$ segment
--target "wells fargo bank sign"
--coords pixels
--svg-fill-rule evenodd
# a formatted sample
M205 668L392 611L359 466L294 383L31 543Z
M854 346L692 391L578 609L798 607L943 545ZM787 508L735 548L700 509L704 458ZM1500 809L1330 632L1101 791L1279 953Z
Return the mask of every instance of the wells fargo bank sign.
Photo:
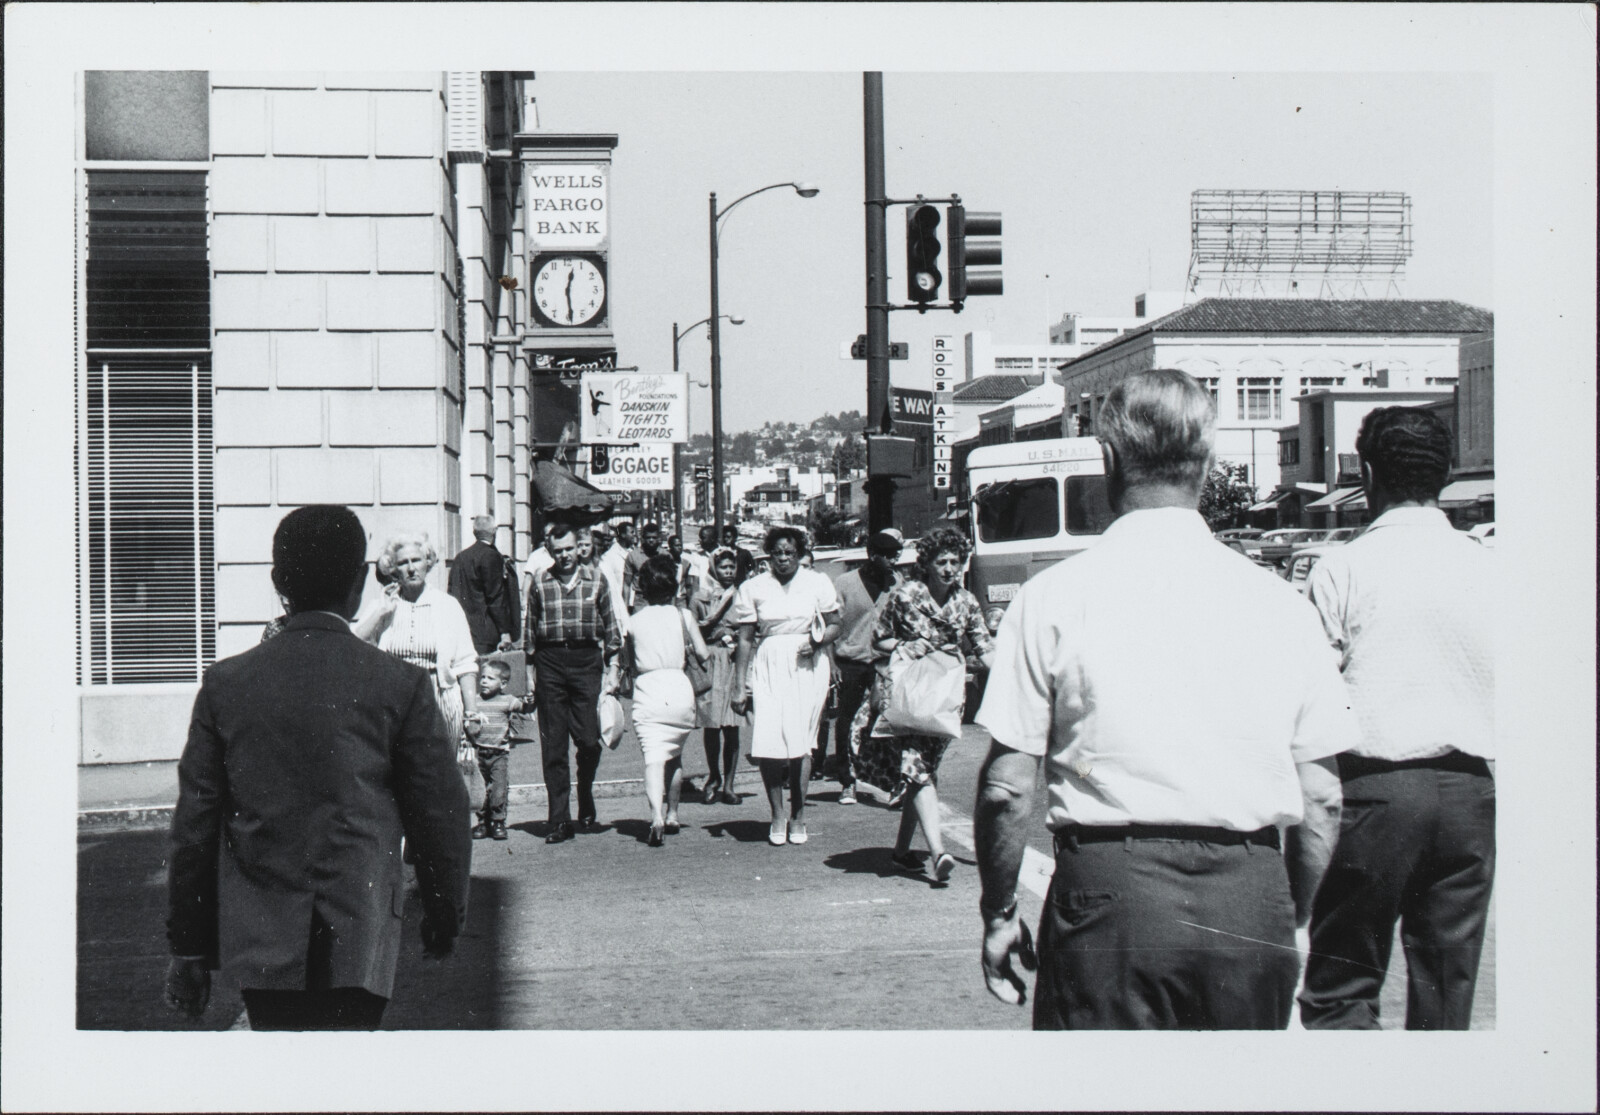
M527 234L537 250L564 249L593 249L603 247L608 239L609 163L563 163L528 163L525 168Z

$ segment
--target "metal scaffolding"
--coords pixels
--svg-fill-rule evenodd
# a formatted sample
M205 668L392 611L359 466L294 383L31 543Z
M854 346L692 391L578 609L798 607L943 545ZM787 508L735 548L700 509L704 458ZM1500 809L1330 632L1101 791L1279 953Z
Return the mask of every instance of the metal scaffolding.
M1405 266L1412 252L1410 195L1398 192L1279 190L1195 190L1191 196L1191 257L1186 288L1190 298L1207 296L1345 299L1400 296Z

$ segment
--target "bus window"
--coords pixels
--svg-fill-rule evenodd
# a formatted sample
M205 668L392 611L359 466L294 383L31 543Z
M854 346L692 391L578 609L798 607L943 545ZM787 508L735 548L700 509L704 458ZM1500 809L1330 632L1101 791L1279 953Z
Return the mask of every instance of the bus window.
M1059 489L1055 478L1006 481L981 489L976 498L979 509L979 540L989 543L1051 537L1058 534L1060 527Z
M1097 535L1103 533L1115 517L1109 504L1106 478L1102 475L1083 475L1066 477L1067 532L1074 535Z

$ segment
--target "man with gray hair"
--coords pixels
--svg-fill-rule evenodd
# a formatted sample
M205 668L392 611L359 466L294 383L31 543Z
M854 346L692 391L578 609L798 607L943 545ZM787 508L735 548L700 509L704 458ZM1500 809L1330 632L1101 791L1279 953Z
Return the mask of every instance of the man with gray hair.
M1024 969L1039 967L1033 1019L1035 1029L1282 1029L1288 1024L1297 976L1294 931L1305 923L1337 831L1339 785L1332 758L1357 735L1337 666L1313 609L1290 587L1214 540L1196 508L1212 459L1216 409L1207 391L1182 371L1157 369L1129 374L1111 389L1098 422L1114 522L1093 547L1044 571L1023 586L1002 622L985 699L977 719L994 741L980 773L975 830L982 889L982 967L990 992L1009 1003L1025 1001ZM1035 781L1045 759L1055 864L1035 952L1015 894Z
M460 604L467 617L475 648L480 655L511 647L520 637L521 606L520 591L514 565L495 548L497 525L494 516L480 515L472 519L474 542L455 556L449 576L448 591Z

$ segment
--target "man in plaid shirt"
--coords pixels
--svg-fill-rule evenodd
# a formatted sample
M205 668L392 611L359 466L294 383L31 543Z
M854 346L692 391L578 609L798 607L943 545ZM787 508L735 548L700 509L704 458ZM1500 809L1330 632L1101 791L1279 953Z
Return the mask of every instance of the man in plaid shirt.
M605 578L596 568L579 563L574 529L567 523L552 523L544 540L553 565L536 573L530 586L524 632L532 650L536 675L535 692L548 806L548 844L570 840L575 833L570 807L569 740L576 749L578 785L578 830L593 831L597 820L592 788L601 753L597 707L605 674L621 650L622 633Z

